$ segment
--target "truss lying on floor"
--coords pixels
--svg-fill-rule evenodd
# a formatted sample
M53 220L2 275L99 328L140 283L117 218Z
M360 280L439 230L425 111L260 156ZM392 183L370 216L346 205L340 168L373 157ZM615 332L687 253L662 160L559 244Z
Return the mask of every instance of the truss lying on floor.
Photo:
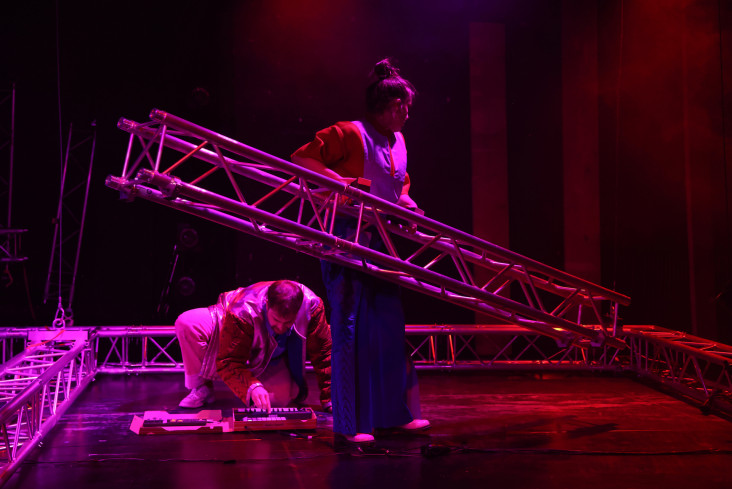
M704 410L720 412L732 415L732 347L681 332L668 330L653 326L636 327L638 331L627 336L630 348L629 368L640 376L702 404Z
M625 326L621 337L629 346L621 351L609 345L583 347L573 344L562 346L536 331L512 325L407 325L407 340L412 358L418 369L468 369L546 371L556 370L626 372L651 381L698 404L704 411L732 415L732 377L730 370L732 347L653 326ZM116 374L175 373L183 376L182 359L173 326L112 326L53 330L42 328L0 329L3 358L0 381L0 419L2 434L0 449L0 485L5 482L25 457L53 427L66 410L98 373Z
M487 315L501 322L526 328L552 338L564 345L576 343L582 346L608 344L618 348L626 346L618 337L621 329L618 319L619 306L630 304L628 297L535 261L376 197L350 184L343 184L162 111L152 110L151 122L140 124L123 118L117 126L131 134L121 176L108 176L106 184L127 199L141 198L221 224L315 257L357 269L422 293ZM357 223L355 234L345 239L333 234L335 217L350 217ZM387 249L381 252L364 245L365 235L377 232ZM476 276L489 277L483 282L478 282ZM205 179L208 189L199 186Z
M2 434L0 445L0 485L4 483L35 446L39 445L46 434L53 428L64 413L93 378L96 372L96 363L89 341L90 330L62 331L44 329L3 331L3 353L16 347L18 338L23 337L23 350L0 366L0 427Z

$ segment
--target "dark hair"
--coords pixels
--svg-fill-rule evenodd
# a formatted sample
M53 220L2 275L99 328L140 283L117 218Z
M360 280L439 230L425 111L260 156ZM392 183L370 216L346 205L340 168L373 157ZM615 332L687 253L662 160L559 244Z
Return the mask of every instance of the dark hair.
M411 101L417 94L415 87L407 80L401 77L398 70L389 57L380 61L376 64L371 72L370 77L372 80L366 91L366 104L368 112L376 114L383 112L387 107L389 103L396 99L401 99L405 101Z
M285 280L280 280L272 283L267 290L267 301L270 308L275 310L280 314L284 316L290 316L296 314L300 308L304 296L302 288L297 284L291 281Z

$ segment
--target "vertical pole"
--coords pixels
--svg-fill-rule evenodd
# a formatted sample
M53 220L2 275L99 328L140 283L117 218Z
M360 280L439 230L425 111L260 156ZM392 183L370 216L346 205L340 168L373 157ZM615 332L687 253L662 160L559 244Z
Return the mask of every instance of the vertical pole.
M62 226L63 203L65 188L65 183L68 166L68 158L72 132L72 125L70 125L67 147L62 170L59 200L57 210L54 234L52 245L51 257L47 277L44 294L44 304L48 302L49 297L51 277L56 256L59 256L59 288L58 292L59 298L59 307L60 309L61 283L61 274L63 261L62 256L63 231ZM56 320L59 320L58 315L58 310ZM57 251L57 244L58 246L58 254Z
M75 284L78 268L81 247L84 228L87 210L88 199L91 177L94 158L96 138L96 123L92 124L93 129L91 153L89 163L83 207L78 240L70 290L69 293L67 309L70 311L74 296Z
M11 218L12 214L12 200L13 186L14 164L14 133L15 123L14 125L15 117L15 85L13 82L11 90L11 119L10 136L9 159L8 199L7 218L7 228L11 230L12 220Z

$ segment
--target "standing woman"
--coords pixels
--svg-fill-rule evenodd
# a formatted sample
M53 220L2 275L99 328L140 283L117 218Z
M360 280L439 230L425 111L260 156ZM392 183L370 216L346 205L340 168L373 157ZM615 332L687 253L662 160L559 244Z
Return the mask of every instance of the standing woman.
M351 442L372 442L374 429L422 430L429 427L429 421L420 418L416 375L405 355L405 322L398 286L352 269L322 261L322 274L331 308L333 430ZM313 140L296 151L291 157L294 163L344 183L358 177L370 180L370 193L387 201L410 208L418 207L408 194L407 153L404 138L400 131L408 119L409 109L416 94L415 86L400 76L398 70L388 58L375 64L366 93L367 114L364 120L337 123L318 132ZM356 223L353 218L338 218L333 232L340 237L354 236ZM367 238L369 247L382 251L384 246L379 237L374 233Z

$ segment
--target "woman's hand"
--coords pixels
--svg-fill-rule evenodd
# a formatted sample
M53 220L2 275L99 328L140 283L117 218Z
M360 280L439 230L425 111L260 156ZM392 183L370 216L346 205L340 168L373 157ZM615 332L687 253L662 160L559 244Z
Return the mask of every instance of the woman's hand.
M415 201L407 194L401 194L396 204L407 208L411 210L414 210L418 208L418 207Z

